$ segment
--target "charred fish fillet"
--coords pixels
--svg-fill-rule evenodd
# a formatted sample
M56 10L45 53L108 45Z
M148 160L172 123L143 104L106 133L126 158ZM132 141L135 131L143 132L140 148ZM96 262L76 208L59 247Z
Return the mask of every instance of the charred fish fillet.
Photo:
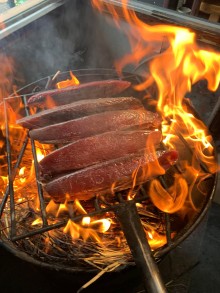
M111 97L118 94L122 92L129 87L131 83L127 81L117 80L105 80L101 81L96 81L60 89L55 89L37 93L30 97L28 101L28 106L46 107L50 108L54 106L62 105L71 103L75 101L89 99L95 99L105 97Z
M50 196L57 202L62 202L66 200L73 200L77 198L81 200L88 200L96 195L123 190L142 183L155 177L164 174L167 169L177 161L178 153L173 150L171 151L156 151L156 153L139 153L133 154L99 164L74 172L64 175L53 180L45 185L45 189ZM133 177L135 172L135 182Z
M138 130L136 131L118 131L108 132L79 140L54 151L42 159L39 163L40 170L42 178L46 179L57 174L80 169L99 163L110 160L130 154L138 152L140 150L145 148L149 150L151 146L157 145L160 143L162 135L160 131L152 131Z
M99 134L106 132L130 129L133 128L139 128L154 129L159 127L161 123L161 118L159 114L147 111L144 108L139 110L113 111L105 112L76 119L56 124L37 129L34 129L29 132L31 138L43 143L51 143L56 144L67 143L91 136Z
M139 109L144 108L142 104L138 99L131 97L120 97L116 98L105 98L84 100L80 101L74 102L70 104L59 106L52 109L45 110L30 116L25 117L17 121L17 124L29 129L33 129L50 125L70 120L76 119L81 117L103 112L107 111L122 110L135 109Z

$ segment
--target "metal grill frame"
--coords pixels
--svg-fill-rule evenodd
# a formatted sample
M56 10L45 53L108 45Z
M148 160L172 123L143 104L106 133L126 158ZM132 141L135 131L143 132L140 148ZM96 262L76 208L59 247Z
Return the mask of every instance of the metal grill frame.
M6 190L0 205L0 218L4 210L5 205L10 197L10 210L11 224L10 239L3 239L3 245L17 255L19 252L9 244L25 238L46 232L51 230L65 226L67 222L66 220L60 222L52 225L48 225L42 187L39 181L39 174L36 161L37 162L35 142L27 136L24 140L14 168L12 170L11 149L9 137L9 133L7 109L7 101L15 96L12 95L4 101L5 107L6 135L6 145L7 153L8 173L9 183ZM41 210L43 224L42 228L37 229L28 233L21 235L16 235L15 209L14 192L13 183L16 173L19 168L21 161L29 141L31 141L31 145L35 168L36 179ZM214 174L213 176L211 193L207 197L203 207L193 223L188 223L174 241L171 238L171 234L169 214L165 213L164 214L166 221L166 230L167 244L163 247L153 252L154 258L158 260L172 249L181 243L184 239L188 237L191 233L199 224L207 212L213 197L217 180L217 174ZM72 221L77 222L86 216L93 216L103 214L110 211L114 212L116 214L120 214L120 207L124 208L125 205L135 206L136 203L145 200L149 196L140 196L129 202L124 201L118 194L118 200L120 204L113 205L106 208L101 208L98 199L94 200L94 211L85 215L82 215L71 218ZM72 71L77 77L81 74L90 76L103 75L106 77L112 76L118 79L118 77L115 71L110 69L86 69L84 70L78 70ZM30 87L43 82L46 82L45 89L49 89L54 81L53 76L49 76L33 83L25 87L18 91L18 94ZM23 103L25 107L26 115L29 115L29 112L26 101L28 96L32 95L33 93L22 95ZM137 82L141 82L141 77L132 73L124 73L125 79L129 77L135 78ZM166 182L162 176L160 176L160 182L166 189ZM39 261L33 260L43 266L45 265ZM24 253L21 252L21 258L24 258ZM180 135L180 139L184 142L184 138ZM70 71L62 73L67 75ZM185 140L185 145L189 148L187 143ZM200 167L205 168L202 163ZM174 167L178 171L179 173L178 167ZM27 257L30 262L31 257ZM47 266L51 266L46 264L45 264Z

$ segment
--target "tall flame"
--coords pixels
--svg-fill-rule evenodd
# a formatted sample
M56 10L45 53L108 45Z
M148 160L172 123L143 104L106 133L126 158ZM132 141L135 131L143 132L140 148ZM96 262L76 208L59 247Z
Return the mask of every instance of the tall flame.
M154 101L153 103L161 114L163 118L162 128L163 138L163 143L168 147L178 149L181 155L178 165L183 176L179 176L177 172L173 179L173 184L171 187L163 186L161 182L156 179L151 181L149 193L152 201L160 210L169 213L174 213L185 210L184 207L185 203L190 203L193 210L197 209L192 196L192 191L195 187L201 191L202 189L202 182L213 173L217 171L213 150L212 141L207 129L203 122L192 114L186 98L188 92L192 91L192 85L201 80L207 79L208 90L215 91L218 89L220 81L220 54L211 49L207 50L199 47L196 42L196 36L194 32L187 28L177 26L165 25L149 25L140 20L135 12L129 9L127 0L121 0L120 7L115 6L107 1L91 0L93 7L101 13L108 11L111 15L117 27L122 30L127 37L130 44L130 52L115 62L115 66L118 72L122 72L123 68L128 65L132 65L136 67L141 63L142 75L146 74L143 81L134 88L138 91L143 91L154 85L157 87L157 96L153 97ZM164 48L160 54L155 55L155 47L161 47L162 43ZM129 26L124 27L120 22L124 18ZM153 233L147 233L148 237L152 244ZM192 158L190 162L188 162L187 152L191 154ZM146 95L146 101L152 104L152 100Z
M213 91L217 90L220 80L220 54L215 52L205 50L198 47L195 41L196 35L187 28L167 25L149 25L140 20L134 11L127 9L127 0L122 0L122 14L126 21L130 24L129 28L123 30L127 36L131 46L131 53L129 53L116 62L116 67L121 71L125 65L131 64L138 65L142 60L154 52L155 48L154 43L162 43L166 38L167 47L162 53L157 55L150 63L150 75L146 76L146 80L136 88L140 90L144 89L156 82L159 91L158 98L158 109L163 113L169 114L169 110L173 116L173 109L178 108L182 109L182 101L186 93L191 90L192 84L202 79L207 79L208 83L208 88ZM120 18L118 9L111 4L98 0L92 0L93 6L100 11L107 9L112 15L117 25L119 25Z
M207 80L209 89L213 91L217 90L220 82L220 54L211 50L205 50L200 48L196 43L196 36L194 32L187 28L168 25L149 25L140 20L134 11L128 9L128 0L121 0L122 7L121 10L115 6L104 1L92 0L93 6L101 12L107 9L112 15L116 24L123 30L120 24L121 15L130 25L124 31L128 38L132 50L115 63L116 67L120 72L126 64L138 65L142 60L155 52L155 43L162 44L166 39L166 47L162 53L154 57L146 66L146 72L150 71L143 82L135 87L138 90L143 90L149 87L154 83L157 85L158 92L157 101L157 109L162 115L164 119L163 124L163 133L165 138L164 142L173 146L172 141L176 139L175 133L185 131L184 137L196 150L196 156L202 160L212 161L210 165L213 173L213 158L209 156L212 152L212 149L205 125L189 112L185 104L185 95L192 89L192 85L198 81L203 79Z

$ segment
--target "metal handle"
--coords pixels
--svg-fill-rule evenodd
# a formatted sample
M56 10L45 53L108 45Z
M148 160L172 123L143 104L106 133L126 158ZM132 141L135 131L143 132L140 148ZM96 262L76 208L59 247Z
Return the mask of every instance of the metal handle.
M120 223L128 244L129 246L135 262L137 266L140 270L142 274L144 285L146 292L153 293L163 293L167 292L165 286L163 282L158 268L152 255L150 247L146 238L146 235L143 229L138 213L135 202L131 201L129 202L121 202L118 206L115 212L118 219Z

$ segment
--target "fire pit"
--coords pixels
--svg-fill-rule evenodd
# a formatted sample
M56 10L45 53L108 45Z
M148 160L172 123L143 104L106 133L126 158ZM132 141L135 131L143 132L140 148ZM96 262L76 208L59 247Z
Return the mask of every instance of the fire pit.
M145 287L149 292L165 292L165 288L157 268L156 262L160 262L164 256L184 240L202 220L207 211L215 189L217 169L213 141L207 129L185 96L191 90L191 86L201 79L207 79L209 90L216 90L219 83L219 54L201 49L195 44L195 34L187 29L163 25L149 26L138 19L134 12L126 9L126 1L120 11L105 1L101 2L93 0L93 6L100 11L103 9L112 15L118 25L119 13L131 26L128 35L131 47L131 53L125 56L115 64L116 71L108 69L80 70L61 73L41 79L23 88L4 100L2 111L2 165L1 172L2 192L0 208L1 224L1 241L11 251L22 258L47 268L71 272L98 272L98 277L106 272L118 272L124 268L136 264L142 273ZM123 155L123 147L116 149L120 156L115 158L114 152L108 152L101 169L99 163L92 161L94 153L103 146L90 144L99 133L87 132L90 121L96 121L103 134L110 132L108 126L113 124L118 127L114 114L108 115L107 123L93 114L102 115L103 99L111 97L116 100L116 93L120 104L120 112L130 113L132 119L139 117L138 121L130 126L146 130L142 118L154 117L158 123L146 129L150 132L154 131L157 142L144 145L144 154L139 154L136 149L141 141L131 141L136 148L128 153L125 161ZM28 126L28 116L35 119L62 108L62 92L68 93L68 106L71 101L70 89L76 90L87 88L88 99L99 98L101 102L89 113L81 115L79 120L63 116L65 122L59 127L59 122L37 127ZM82 165L77 172L72 166L72 158L65 155L70 142L66 134L69 130L69 122L77 126L82 137L74 136L75 142L80 141L76 158L80 157L81 138L90 138L90 143L86 155L90 165ZM129 64L136 65L146 65L145 58L165 39L160 54L153 58L140 74L124 72L124 67ZM68 158L62 165L62 157L57 166L66 173L62 176L52 164L43 166L43 161L56 159L57 152ZM126 107L120 100L129 98L135 100L135 110ZM128 85L119 95L116 90L119 83ZM108 82L114 90L112 96L105 87ZM91 183L89 188L79 189L86 185L85 180ZM152 44L145 48L145 42L150 39ZM57 94L60 105L53 99ZM100 90L100 84L105 85L102 93ZM98 176L92 180L100 171L103 177ZM80 124L83 119L89 123ZM117 144L121 139L118 133ZM90 173L91 169L99 172ZM109 142L108 149L113 146ZM137 111L144 112L142 116Z
M7 156L10 180L8 187L6 178L4 183L5 189L1 204L1 238L4 245L14 253L22 258L42 266L75 272L80 271L117 271L138 261L142 262L143 254L137 248L140 243L144 243L142 231L143 229L153 252L154 257L158 261L168 252L184 240L198 224L206 213L215 188L216 176L210 172L208 165L199 159L196 160L196 166L202 173L201 177L196 178L186 171L186 162L192 162L193 154L192 146L186 141L182 133L177 128L175 135L178 139L178 150L181 155L181 160L163 175L140 186L127 190L86 201L77 200L60 204L54 202L45 194L39 181L38 161L40 157L51 152L51 146L41 144L29 139L26 131L15 123L14 117L30 115L29 108L26 103L27 99L35 92L54 87L54 84L69 78L69 71L53 77L47 77L23 88L15 94L5 100L6 129L5 127ZM99 80L118 79L117 73L112 70L102 70L90 70L72 71L82 83ZM135 91L134 86L140 84L142 78L136 74L124 73L122 79L131 82L133 86L126 90L123 94L127 96L134 96L140 100L147 93L143 91ZM177 186L180 190L175 199L172 199L173 194L172 187L176 177L183 181ZM163 201L163 195L167 201L170 196L172 201L167 205L168 212L164 212ZM185 180L187 180L187 195L181 188L185 186ZM213 168L215 164L214 156L209 158ZM194 110L186 104L191 113L195 114ZM134 260L131 255L130 248L133 252ZM162 200L157 201L158 195Z

